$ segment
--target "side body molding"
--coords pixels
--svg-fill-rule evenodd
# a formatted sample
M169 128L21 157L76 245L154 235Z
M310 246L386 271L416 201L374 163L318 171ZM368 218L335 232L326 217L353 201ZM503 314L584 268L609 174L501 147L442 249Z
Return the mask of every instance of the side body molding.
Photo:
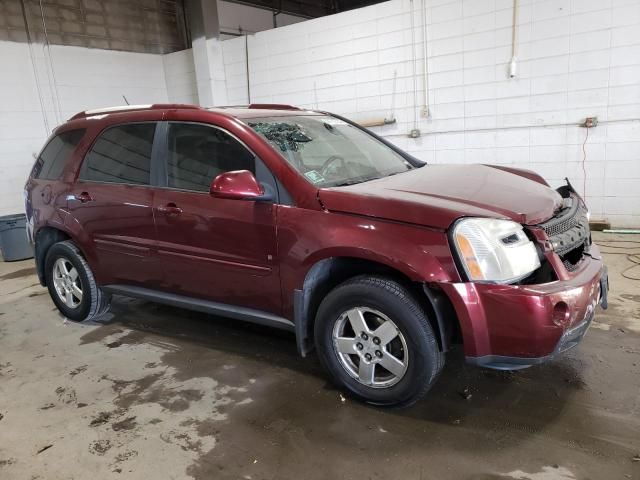
M270 313L243 307L234 306L197 298L190 297L129 285L112 284L101 287L107 292L169 305L221 316L227 317L289 331L294 331L294 326L292 322L286 319Z

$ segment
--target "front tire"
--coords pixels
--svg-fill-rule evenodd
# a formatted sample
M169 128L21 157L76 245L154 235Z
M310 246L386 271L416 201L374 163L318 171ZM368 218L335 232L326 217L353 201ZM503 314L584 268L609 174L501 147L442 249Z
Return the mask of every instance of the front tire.
M406 406L413 404L425 394L435 382L444 365L444 355L440 350L432 328L423 309L407 289L397 282L383 277L360 276L347 281L330 292L319 307L315 323L315 341L320 360L338 385L356 397L371 404L387 406L395 405Z
M51 297L54 303L63 315L70 320L77 322L89 320L104 314L108 311L110 304L110 297L97 286L94 276L89 266L77 247L71 240L55 243L48 251L45 260L45 269L46 283Z

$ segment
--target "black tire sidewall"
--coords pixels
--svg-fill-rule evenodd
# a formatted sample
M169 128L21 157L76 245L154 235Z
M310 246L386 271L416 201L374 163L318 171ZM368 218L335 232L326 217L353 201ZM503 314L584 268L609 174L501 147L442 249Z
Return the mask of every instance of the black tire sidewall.
M51 297L56 306L64 316L70 320L77 322L81 322L87 318L89 314L93 295L91 291L91 283L88 277L86 269L84 265L80 260L77 253L68 245L63 242L55 244L48 250L45 262L45 273L47 286ZM55 263L59 258L63 258L70 262L76 269L79 275L83 292L83 297L78 307L72 309L63 303L59 297L53 282L53 267Z
M357 282L348 282L338 287L327 296L318 310L315 327L316 346L321 362L329 371L340 386L345 388L358 398L377 405L400 405L408 403L426 391L425 382L430 384L435 380L438 368L437 361L434 355L440 355L440 351L433 351L437 346L433 332L422 310L418 307L419 315L412 311L404 300L383 288L378 288L369 284ZM341 314L353 307L368 307L379 311L390 317L401 331L407 344L409 360L408 368L404 376L398 383L386 388L374 388L365 386L349 375L342 365L334 348L332 334L335 323Z

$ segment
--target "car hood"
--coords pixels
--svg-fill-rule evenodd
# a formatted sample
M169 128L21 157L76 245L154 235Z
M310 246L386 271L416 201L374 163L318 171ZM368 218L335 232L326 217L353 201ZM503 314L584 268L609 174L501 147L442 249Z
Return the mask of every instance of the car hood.
M330 211L347 213L446 229L457 219L466 216L506 218L522 224L537 224L551 217L561 205L562 198L556 191L545 185L520 175L513 171L509 172L483 165L428 165L407 172L350 186L319 189L319 199L325 208Z

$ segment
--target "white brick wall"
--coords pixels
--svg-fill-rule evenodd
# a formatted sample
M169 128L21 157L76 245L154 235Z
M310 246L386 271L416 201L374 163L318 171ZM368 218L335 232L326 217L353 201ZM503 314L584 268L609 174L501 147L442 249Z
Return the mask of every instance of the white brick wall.
M198 104L198 95L196 81L196 76L192 49L185 50L163 55L162 58L165 78L167 91L168 101L172 103Z
M0 79L0 215L20 212L24 211L21 191L26 179L26 173L34 161L32 155L35 146L41 144L46 135L43 123L41 109L38 99L27 46L20 43L2 42L0 46L0 57L5 65L11 64L12 68L3 69Z
M44 105L44 112L40 102L34 69L28 45L24 43L0 42L0 58L5 66L0 75L0 215L24 212L23 187L36 155L52 129L79 111L107 106L124 104L123 94L131 104L159 103L168 101L162 55L158 55L61 46L51 46L51 65L41 45L36 44L32 47ZM57 88L51 88L55 81Z
M393 78L397 73L395 101L397 124L374 129L417 156L431 162L508 164L538 171L554 186L561 184L566 175L580 192L586 183L586 196L595 217L607 217L615 226L640 226L640 0L520 0L518 39L518 78L506 78L511 51L512 0L427 0L431 118L419 117L420 139L409 139L406 135L413 126L415 108L413 103L412 44L409 0L395 0L377 5L259 33L249 37L251 102L288 103L334 111L358 120L388 117L392 102ZM229 104L248 103L244 38L222 42ZM421 0L415 0L414 11L418 81L418 89L422 88ZM598 116L601 123L586 136L586 129L574 126L588 116ZM582 170L583 144L586 139L586 182Z

